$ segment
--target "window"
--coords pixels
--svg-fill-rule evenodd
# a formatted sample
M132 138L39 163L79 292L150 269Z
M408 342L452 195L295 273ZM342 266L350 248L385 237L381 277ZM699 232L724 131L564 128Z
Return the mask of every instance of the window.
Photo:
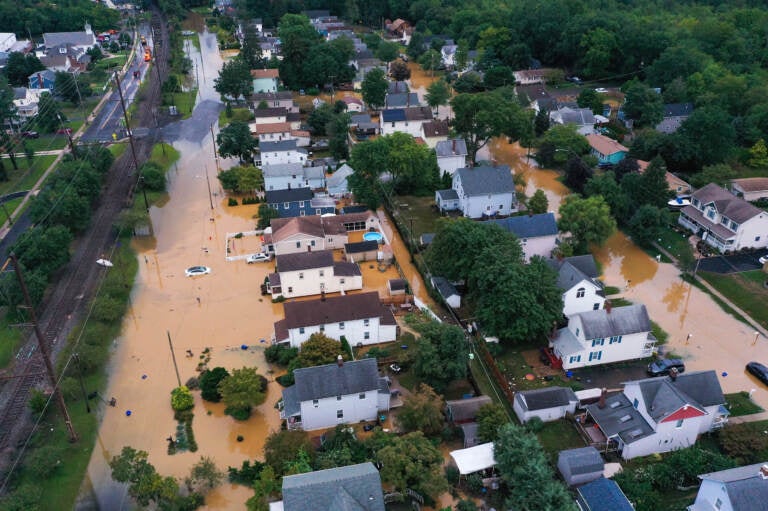
M293 289L290 285L288 288L288 293L292 293L293 291Z
M337 410L337 419L343 419L343 410Z
M590 352L589 357L589 361L597 360L601 360L602 352L603 351L598 351L594 352Z
M604 344L604 338L597 338L592 340L592 347L599 346L603 346Z
M305 328L303 327L299 327L299 332L300 334L304 334L305 332Z
M324 270L319 270L319 275L320 277L324 277Z
M580 328L577 327L575 332L575 336L578 337L580 332Z
M498 209L501 210L503 209L503 205L499 205Z
M367 327L370 325L370 321L369 319L365 319L364 322L364 326Z
M296 243L296 248L301 248L301 243L302 242L298 241Z
M676 426L675 426L677 429L682 428L684 420L683 419L679 419L676 423Z
M325 331L325 325L320 325L319 329L321 333Z
M303 210L300 211L300 216L306 216L306 212Z
M577 293L576 297L579 298L581 298L585 296L585 288L582 287L577 289Z
M486 210L487 209L489 211L491 209L490 206L487 206Z
M294 179L296 179L296 175L292 175L292 179L296 180Z
M317 399L313 399L313 405L316 407L318 407L319 403L319 400Z
M299 206L300 208L304 208L305 206L305 201L299 201Z
M395 127L395 122L392 122L391 125L393 127Z
M341 395L337 395L337 401L341 401L342 400L342 396Z
M342 277L339 281L339 283L343 285L344 283L345 285L345 279L343 278Z
M599 310L601 305L599 304L601 303L595 303L593 306L593 310Z
M284 206L283 204L284 209L289 209L290 205L289 202L284 202Z
M636 397L633 401L633 406L636 410L638 408L639 404L639 402L637 398Z
M312 240L310 243L311 246L314 247L316 246L316 244L315 240Z
M316 209L316 215L320 215L322 214L322 210L320 209Z
M569 359L569 363L575 363L580 362L581 358L580 354L575 356L571 356Z
M708 208L706 215L709 219L714 220L715 216L715 210L711 208L709 210Z
M714 505L715 509L720 510L722 506L722 500L719 498L717 498Z
M362 400L364 400L366 397L365 393L360 393L359 395L359 399Z
M368 331L364 332L364 339L366 340L370 339L370 332L366 332Z
M303 272L300 272L298 276L300 280L303 280L304 279L304 275Z
M345 328L345 324L344 322L340 322L339 324L339 328L340 330L344 330Z
M610 339L609 344L620 343L621 343L622 339L622 336L612 336Z
M756 236L755 239L755 241L760 241L760 236Z

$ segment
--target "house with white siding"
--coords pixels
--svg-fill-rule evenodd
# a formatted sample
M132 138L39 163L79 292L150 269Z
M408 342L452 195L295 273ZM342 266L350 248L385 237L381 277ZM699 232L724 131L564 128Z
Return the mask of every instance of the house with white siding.
M732 193L737 196L749 202L754 202L763 199L768 198L768 178L764 177L753 177L749 178L732 179L730 182Z
M433 119L432 110L428 107L408 107L383 110L380 114L381 135L387 135L398 132L407 133L411 135L415 138L422 136L422 124Z
M526 262L530 261L531 257L538 256L549 259L559 243L559 230L553 213L543 213L534 215L514 216L503 219L494 219L488 221L495 223L517 237L521 244Z
M297 147L297 142L294 138L286 140L260 143L261 159L262 166L280 164L298 163L303 164L308 161L308 154L306 150Z
M572 389L568 387L554 387L515 392L513 409L521 423L526 423L534 417L538 417L544 422L554 421L563 418L568 414L573 414L579 401Z
M710 183L692 194L690 205L684 207L678 219L678 223L698 236L709 245L722 252L738 251L744 248L763 248L768 246L768 213L731 193L714 183Z
M447 141L450 129L447 120L433 119L422 124L421 129L422 127L421 137L429 148L434 149L436 148L437 144L442 142ZM463 164L461 167L467 166Z
M299 188L309 188L314 189L324 188L325 184L325 176L323 167L311 167L303 166L302 163L298 163L271 164L263 165L262 170L264 181L265 190L275 190Z
M363 289L362 276L359 266L355 263L334 260L334 254L332 250L322 250L324 251L304 252L281 255L276 257L276 272L268 275L267 280L267 290L271 293L273 300L279 297L290 298Z
M517 203L514 184L510 167L505 165L458 169L454 174L450 190L437 190L435 197L438 208L442 211L460 210L466 218L478 218L509 215L517 211Z
M369 345L394 341L397 336L397 326L392 310L380 302L378 293L373 292L327 297L316 300L284 303L285 319L275 322L274 327L275 331L274 342L290 344L291 347L300 347L313 333L322 333L337 340L344 336L351 346Z
M253 81L253 93L273 93L277 92L279 81L279 73L278 69L257 69L255 70L251 70L251 74Z
M340 215L302 216L290 218L280 218L272 219L270 227L264 234L264 243L268 252L278 256L284 254L319 250L342 249L349 241L348 232L368 230L376 230L381 227L377 216L371 212L363 212Z
M700 475L701 483L694 503L686 509L689 511L753 511L768 503L768 461Z
M599 402L586 406L586 414L579 422L586 428L598 428L602 436L600 449L614 450L627 459L689 447L695 444L699 435L723 427L727 422L729 413L725 406L725 400L716 371L709 370L625 382L622 393L610 396L603 395Z
M266 142L271 142L292 139L291 132L291 127L289 123L285 122L277 122L275 123L265 123L259 124L253 123L249 126L252 131L258 138L260 144Z
M287 118L289 111L283 107L269 107L265 108L257 108L253 111L254 119L251 124L251 132L255 131L254 125L263 124L270 124L288 122Z
M563 370L644 358L652 356L657 340L651 332L651 324L645 305L637 304L621 307L611 307L607 303L605 309L572 314L568 318L568 326L557 331L549 343L555 355L562 363Z
M467 167L466 161L468 154L465 139L451 139L438 141L435 145L435 149L437 161L441 176L447 174L452 177L458 169Z
M558 272L557 285L562 292L564 316L569 317L574 314L603 309L606 300L603 285L598 279L599 274L594 258L590 253L586 255L550 260L549 265Z
M251 96L254 111L263 103L266 103L266 106L270 108L284 108L290 112L299 112L299 107L293 102L293 96L291 91L277 91L279 92L262 93L258 93Z

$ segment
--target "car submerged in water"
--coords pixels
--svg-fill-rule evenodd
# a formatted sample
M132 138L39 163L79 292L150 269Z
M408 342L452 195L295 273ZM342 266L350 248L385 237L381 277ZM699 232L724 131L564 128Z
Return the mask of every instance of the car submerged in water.
M206 275L211 273L211 268L204 266L193 266L185 269L185 275L188 277L198 276L202 275Z

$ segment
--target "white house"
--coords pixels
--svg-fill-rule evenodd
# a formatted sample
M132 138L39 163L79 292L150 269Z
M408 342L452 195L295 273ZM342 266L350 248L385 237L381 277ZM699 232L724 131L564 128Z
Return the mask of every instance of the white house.
M9 53L13 47L17 44L17 40L14 33L0 33L0 52L5 52Z
M553 124L568 125L575 125L579 134L586 135L596 132L595 131L596 118L591 109L587 108L578 108L562 107L554 111L550 112L550 119Z
M277 92L279 80L279 71L276 69L258 69L256 70L251 70L251 74L253 81L253 93L273 93Z
M284 108L290 112L299 112L299 107L294 103L292 93L289 91L279 91L272 93L256 93L251 96L251 101L253 106L252 110L256 110L261 103L266 103L266 106L270 108Z
M283 254L331 249L342 249L349 241L348 232L359 231L380 228L378 217L370 212L339 215L310 216L286 218L276 218L271 221L270 231L264 233L264 242L268 252L278 256Z
M25 87L13 88L14 94L13 103L16 109L16 113L22 121L35 117L38 113L38 107L41 93L50 93L49 89L30 89Z
M545 83L548 75L553 69L541 68L539 69L533 69L519 70L512 72L516 83L520 85L528 85L540 83Z
M337 296L307 301L284 303L285 319L275 322L275 343L289 343L291 347L299 347L314 333L322 333L334 339L340 339L343 335L352 346L377 344L396 340L397 334L397 325L391 310L380 302L378 293L374 292Z
M251 124L251 131L255 133L255 125L262 124L271 124L288 122L287 118L289 111L283 107L268 107L266 108L256 108L253 112L254 116L254 120Z
M603 435L603 446L610 450L615 450L625 459L670 451L694 445L699 435L721 427L727 423L728 411L724 406L725 400L716 372L711 370L625 382L623 392L609 397L603 395L598 403L586 406L586 414L580 422L584 428L597 427Z
M283 164L273 164L263 165L262 170L264 178L264 185L266 190L275 190L299 188L303 188L307 187L313 189L323 188L325 184L324 175L324 171L322 167L306 167L299 163L285 163Z
M348 112L360 113L365 110L364 104L362 100L354 96L346 95L340 99L345 103Z
M328 194L334 197L341 197L349 193L348 179L355 171L346 163L340 167L331 175L327 178L326 183Z
M761 199L768 198L768 178L764 177L754 177L750 178L731 179L730 183L732 193L737 196L749 202L757 201Z
M97 39L92 29L90 24L86 22L84 28L84 32L55 32L43 34L43 43L45 50L50 50L59 47L65 47L69 46L73 50L80 50L85 51L97 45Z
M553 213L542 213L542 214L519 216L513 216L503 219L496 219L490 220L516 236L519 240L523 249L525 261L529 262L532 256L540 256L544 258L552 258L552 253L559 243L559 230Z
M407 133L413 136L414 138L422 136L422 124L433 119L432 110L428 107L408 107L383 110L380 114L380 123L382 135L388 135L397 132Z
M294 371L295 385L284 389L280 417L286 421L288 429L302 429L308 431L333 427L339 424L354 424L364 421L376 421L380 412L388 413L390 402L390 391L387 379L379 376L376 358L364 358L354 361L342 361L340 355L337 363L298 369Z
M323 293L334 293L342 291L359 290L363 288L361 271L357 264L343 261L335 261L332 249L322 251L304 252L280 255L276 259L276 272L268 275L267 287L273 298L283 297L288 298L316 295Z
M515 392L513 409L521 423L527 423L532 417L537 417L545 422L554 421L563 418L568 414L573 414L579 401L571 387L555 387Z
M649 357L653 354L656 340L651 331L651 324L645 305L639 304L612 308L607 303L605 309L589 311L570 315L567 327L558 330L550 343L556 357L562 361L562 366L565 370Z
M711 183L693 193L690 205L683 208L678 220L679 224L692 231L710 245L722 252L729 251L738 251L744 248L762 248L768 246L768 213L737 197L714 183Z
M449 134L449 126L447 120L433 119L422 124L421 129L421 137L429 148L434 149L438 143L446 141ZM463 168L465 165L461 165Z
M447 190L437 190L436 195L437 206L441 211L460 210L465 217L478 218L509 215L517 211L517 204L514 184L510 167L505 165L458 169L454 174L452 181L452 192Z
M694 504L688 507L688 511L753 511L765 507L768 503L768 461L700 475L701 483Z
M466 167L466 161L468 153L465 140L463 139L451 139L439 141L435 144L435 149L437 161L441 176L447 174L452 177L458 169Z
M602 309L605 303L605 295L602 283L598 279L599 274L594 258L591 254L548 261L550 266L558 272L557 286L561 289L563 301L563 313L565 317L584 312Z
M277 141L260 143L261 159L262 166L270 165L296 163L303 164L308 161L308 155L306 150L297 147L297 143L295 139Z
M453 68L455 65L455 56L458 46L454 44L447 44L441 47L441 60L443 65L447 68Z
M279 141L293 139L291 135L291 127L289 123L285 122L279 122L275 123L261 123L263 124L251 123L249 126L251 130L259 139L259 143Z

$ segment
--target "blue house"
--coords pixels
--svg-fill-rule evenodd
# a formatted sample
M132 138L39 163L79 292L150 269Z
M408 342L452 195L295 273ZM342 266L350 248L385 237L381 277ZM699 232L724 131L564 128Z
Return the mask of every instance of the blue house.
M329 197L323 197L313 198L313 194L310 188L300 188L296 189L271 190L266 192L266 202L273 208L277 210L280 218L319 215L330 213L335 213L335 201Z
M621 144L617 141L609 137L599 134L590 134L586 136L591 148L591 152L598 160L598 164L617 164L626 157L629 149Z
M29 89L48 89L53 91L55 82L55 73L52 71L47 69L31 74L28 78Z

